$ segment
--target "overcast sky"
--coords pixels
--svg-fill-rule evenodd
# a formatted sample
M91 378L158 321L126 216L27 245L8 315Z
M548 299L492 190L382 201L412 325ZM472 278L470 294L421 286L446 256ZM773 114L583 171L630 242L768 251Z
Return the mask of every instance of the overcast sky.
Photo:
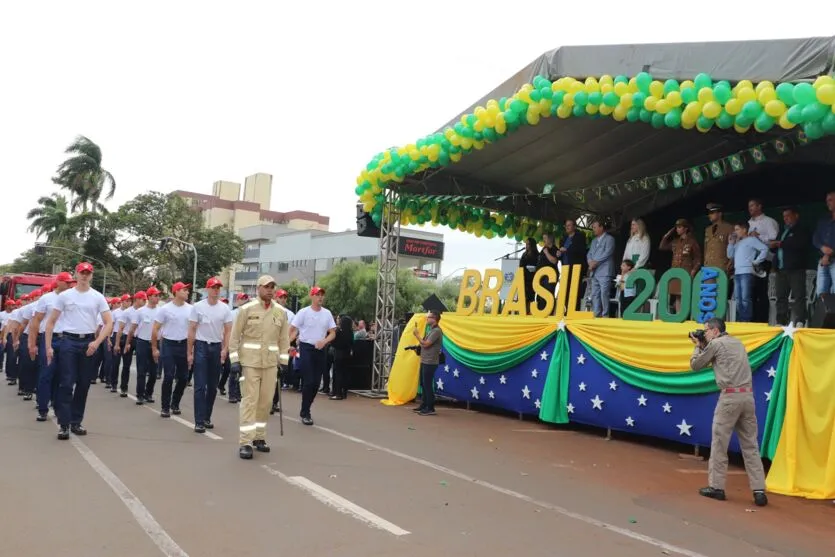
M669 4L606 2L511 2L424 0L419 2L151 1L139 2L77 1L4 2L0 12L0 161L4 214L1 222L0 262L8 262L35 239L26 232L25 213L54 189L50 179L63 157L63 149L80 133L102 146L105 166L115 175L118 187L111 209L147 190L168 191L179 189L210 193L213 180L241 181L255 171L274 174L272 210L304 209L326 214L336 231L355 226L355 177L373 155L389 146L409 143L439 127L543 52L562 45L750 39L833 34L834 6L823 2L814 8L706 0L679 9ZM444 235L447 244L443 275L462 267L485 268L512 247L506 239L487 240L431 226Z

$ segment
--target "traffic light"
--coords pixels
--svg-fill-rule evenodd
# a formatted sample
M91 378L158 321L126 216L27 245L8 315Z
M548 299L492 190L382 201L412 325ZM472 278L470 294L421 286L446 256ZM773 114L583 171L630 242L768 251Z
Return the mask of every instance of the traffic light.
M34 247L34 253L39 256L45 256L46 254L46 247L45 245L36 243Z

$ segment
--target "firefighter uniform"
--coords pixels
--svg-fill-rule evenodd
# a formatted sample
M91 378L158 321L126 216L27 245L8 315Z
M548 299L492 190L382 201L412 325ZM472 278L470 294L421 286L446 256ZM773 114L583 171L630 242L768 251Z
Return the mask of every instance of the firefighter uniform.
M704 251L704 267L710 267L717 268L731 275L732 260L727 257L727 249L730 237L734 230L733 225L727 222L722 221L714 224L708 224L705 230Z
M265 437L265 431L277 380L279 364L286 365L288 361L290 326L286 314L279 304L272 300L265 302L259 298L240 307L234 323L229 346L229 356L232 366L240 365L241 371L241 386L242 396L239 419L241 458L251 458L251 448L254 447L261 452L269 452ZM263 276L258 279L258 286L265 286L276 281L271 277Z

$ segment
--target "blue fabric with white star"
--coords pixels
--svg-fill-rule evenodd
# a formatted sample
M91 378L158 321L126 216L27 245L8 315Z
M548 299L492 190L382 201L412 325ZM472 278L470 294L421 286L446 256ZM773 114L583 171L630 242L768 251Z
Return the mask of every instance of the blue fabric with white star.
M573 422L701 446L710 446L713 412L719 394L691 395L669 395L635 388L619 380L588 354L574 336L569 334L571 361L568 410L569 420ZM447 354L446 364L439 367L435 375L435 392L457 400L486 405L522 414L538 416L542 391L552 355L552 348L544 350L518 365L496 374L482 374L474 372ZM767 410L780 353L778 349L757 369L753 370L753 389L759 426L758 437L761 442ZM738 440L734 433L729 449L734 452L739 452Z

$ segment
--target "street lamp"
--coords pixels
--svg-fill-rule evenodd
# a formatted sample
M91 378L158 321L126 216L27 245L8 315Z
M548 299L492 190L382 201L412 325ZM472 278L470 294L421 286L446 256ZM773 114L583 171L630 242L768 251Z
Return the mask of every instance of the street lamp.
M59 250L77 255L84 259L89 259L101 265L104 271L102 290L102 294L105 295L107 274L107 265L102 261L74 250L58 246L40 243L35 243L35 253L40 255L44 254L46 249Z
M192 295L192 302L195 302L196 293L197 259L197 251L193 243L186 242L182 240L172 237L165 237L159 240L158 239L160 251L164 250L169 242L176 242L182 245L190 247L194 254L193 271L193 277L191 293Z

